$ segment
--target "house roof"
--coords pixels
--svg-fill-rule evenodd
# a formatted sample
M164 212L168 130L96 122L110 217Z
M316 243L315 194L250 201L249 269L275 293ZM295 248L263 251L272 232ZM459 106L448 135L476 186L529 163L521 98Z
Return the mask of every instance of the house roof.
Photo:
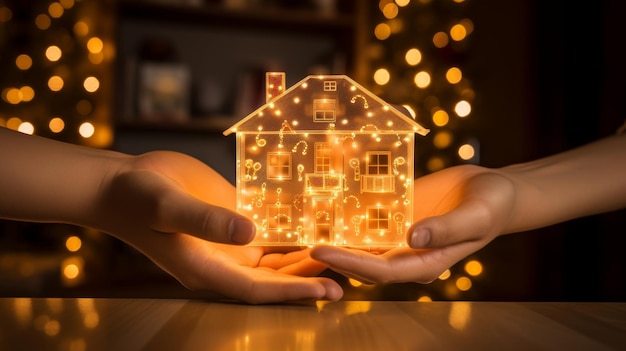
M331 130L355 132L363 131L392 132L413 132L422 135L428 134L429 130L423 127L410 117L400 111L400 108L387 103L347 76L343 75L334 75L314 76L310 75L305 78L254 111L223 132L224 136L236 132L273 132L281 130L287 127L294 131L307 132L317 132L327 130ZM313 120L313 105L316 104L317 109L332 101L336 101L336 117L334 121L319 122ZM324 86L331 87L331 91L325 91Z

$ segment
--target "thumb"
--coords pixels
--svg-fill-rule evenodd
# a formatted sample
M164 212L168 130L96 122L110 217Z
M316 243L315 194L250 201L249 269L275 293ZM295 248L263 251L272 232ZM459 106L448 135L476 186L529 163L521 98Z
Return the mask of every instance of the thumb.
M167 196L167 201L162 201L162 205L156 217L158 221L153 229L164 232L181 232L195 236L205 240L220 243L241 245L249 243L255 236L256 228L253 222L246 217L231 210L222 207L209 204L183 192L175 192Z
M409 246L416 249L429 248L435 248L447 246L459 243L478 240L492 234L493 229L491 223L490 216L486 208L480 204L469 202L463 203L456 208L444 214L425 218L413 224L409 230L407 235L407 239Z

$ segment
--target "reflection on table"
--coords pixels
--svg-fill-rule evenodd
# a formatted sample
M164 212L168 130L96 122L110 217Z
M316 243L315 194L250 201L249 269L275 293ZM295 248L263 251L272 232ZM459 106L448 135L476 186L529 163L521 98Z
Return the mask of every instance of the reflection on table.
M292 305L265 305L257 306L196 300L56 298L0 298L0 350L66 350L71 351L94 350L309 350L505 350L620 350L626 343L626 303L516 303L494 302L427 302L355 301L307 303Z

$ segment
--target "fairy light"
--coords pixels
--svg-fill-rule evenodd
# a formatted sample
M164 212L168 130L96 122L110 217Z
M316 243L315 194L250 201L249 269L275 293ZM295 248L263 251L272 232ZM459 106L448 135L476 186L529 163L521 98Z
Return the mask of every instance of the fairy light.
M371 7L374 12L371 40L373 54L369 56L370 66L376 69L383 67L387 70L391 84L381 85L372 75L368 84L381 97L395 104L413 106L418 121L425 120L433 126L433 132L426 142L418 139L415 154L416 170L422 174L433 172L461 163L477 163L479 159L479 143L475 138L465 135L464 122L472 117L476 93L473 89L471 79L464 67L467 60L467 50L475 28L474 23L464 15L466 0L456 0L445 2L398 0L379 0ZM450 298L458 298L461 292L471 288L474 270L465 277L460 277L453 267L439 277L446 282L427 289L433 290L442 289L427 296L441 295ZM414 20L425 16L429 18L428 22ZM476 262L467 267L476 267Z
M0 80L0 107L6 119L13 117L24 117L32 128L25 124L21 129L71 142L97 147L108 147L113 139L110 128L112 91L110 74L112 67L113 52L107 44L113 37L113 22L108 21L110 8L96 0L66 0L46 1L36 0L33 5L34 12L14 16L12 5L0 5L0 22L20 30L7 30L8 42L19 40L29 44L0 57L0 63L5 69ZM89 123L91 128L78 126L84 122ZM12 126L16 131L21 128L18 124Z
M407 245L404 234L412 222L412 186L413 172L412 157L415 134L425 135L428 131L417 123L346 76L310 76L286 90L272 78L278 73L267 73L266 78L267 103L224 132L226 135L235 132L240 152L237 156L239 167L237 174L238 208L256 223L258 235L253 244L286 246L291 245L305 246L320 243L358 247L394 247ZM386 83L388 71L382 67L378 72L380 83ZM292 116L291 122L281 116Z

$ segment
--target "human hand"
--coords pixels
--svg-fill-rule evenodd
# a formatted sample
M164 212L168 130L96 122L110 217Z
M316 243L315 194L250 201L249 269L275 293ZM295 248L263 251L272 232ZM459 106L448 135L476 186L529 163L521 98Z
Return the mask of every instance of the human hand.
M328 246L319 246L312 248L311 257L327 265L332 269L349 277L368 283L416 282L425 283L431 282L452 265L485 246L504 231L514 209L515 189L513 182L499 171L471 165L463 165L450 168L416 179L414 183L414 218L418 219L408 231L407 240L410 247L395 248L379 255L360 250Z
M249 303L266 303L308 299L323 299L336 300L342 297L342 291L338 284L331 279L313 276L325 269L324 265L311 259L308 250L286 253L270 252L260 247L238 246L249 242L254 237L255 229L253 223L243 216L235 212L235 191L233 186L213 170L194 158L174 152L152 152L140 156L123 158L122 167L114 167L104 179L100 189L97 204L91 212L91 222L86 224L108 233L133 246L191 290L210 290L230 298Z

